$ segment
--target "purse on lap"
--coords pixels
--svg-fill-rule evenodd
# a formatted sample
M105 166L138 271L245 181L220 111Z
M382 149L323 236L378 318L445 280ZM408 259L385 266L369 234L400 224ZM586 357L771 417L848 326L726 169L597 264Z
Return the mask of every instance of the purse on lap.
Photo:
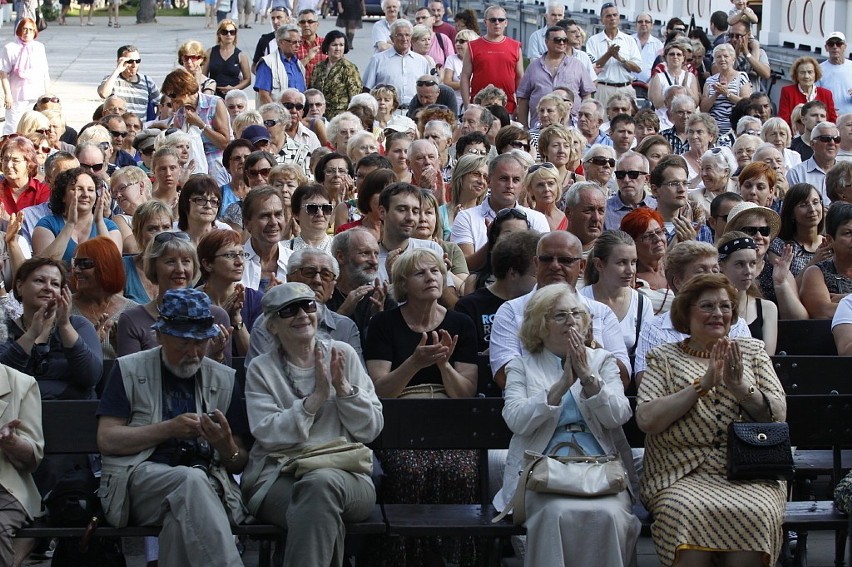
M727 480L792 480L795 473L788 424L776 421L766 394L761 391L762 396L769 409L771 422L742 422L742 406L740 406L740 421L731 422L728 427L727 460Z

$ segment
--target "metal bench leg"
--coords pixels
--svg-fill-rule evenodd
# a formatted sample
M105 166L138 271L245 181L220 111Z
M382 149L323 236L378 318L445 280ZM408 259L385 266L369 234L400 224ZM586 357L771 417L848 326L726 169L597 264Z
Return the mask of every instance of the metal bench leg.
M258 567L271 567L272 561L271 562L272 550L272 541L268 539L261 539L259 542Z
M835 531L835 567L845 567L845 554L846 542L848 530L846 529Z
M793 565L796 567L807 567L807 543L808 533L805 531L797 531L797 542L795 551L793 557Z

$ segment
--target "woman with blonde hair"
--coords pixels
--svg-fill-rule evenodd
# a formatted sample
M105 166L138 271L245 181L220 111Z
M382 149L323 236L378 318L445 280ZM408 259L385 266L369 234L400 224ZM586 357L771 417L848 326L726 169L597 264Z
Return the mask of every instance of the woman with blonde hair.
M523 183L524 190L530 200L533 209L544 214L552 231L559 230L567 230L568 220L564 212L558 208L557 204L561 196L560 175L555 165L549 162L545 162L529 168Z
M462 252L458 245L443 238L444 231L442 221L439 212L439 205L434 193L429 190L422 190L421 195L421 203L419 221L416 225L413 237L424 240L430 240L437 243L443 248L447 261L447 267L452 276L456 289L460 289L469 275L469 270Z
M385 84L379 84L370 91L370 95L374 97L378 104L378 111L376 114L376 125L383 129L386 127L388 122L401 104L397 90L393 85Z
M144 267L144 253L149 243L158 233L171 231L173 223L173 215L171 207L156 199L152 199L140 205L136 210L132 219L132 227L136 253L122 256L123 267L126 277L124 296L140 304L145 304L158 295L158 287L156 283L148 279Z
M139 206L151 199L151 193L152 185L148 176L143 170L135 166L127 166L116 171L110 178L110 190L113 200L122 210L124 214L114 214L112 218L121 232L123 239L123 253L128 254L140 253L142 249L137 247L137 241L133 233L132 222L133 215Z
M585 177L576 173L576 169L580 166L582 156L577 149L576 139L568 128L559 123L555 123L542 130L538 140L538 149L542 162L551 163L556 169L559 177L558 184L563 195L565 190L576 182L585 181Z
M216 45L207 50L207 57L202 66L202 74L216 80L216 87L215 94L223 99L230 90L241 90L249 86L252 78L249 57L237 47L238 41L238 28L237 23L230 19L225 19L219 22L216 33Z
M42 112L31 110L23 112L16 128L16 134L25 135L36 132L48 135L50 127L50 121Z
M462 108L462 100L460 90L460 79L462 68L463 59L467 49L468 43L479 38L479 36L475 31L468 29L463 29L456 34L454 42L455 52L446 58L441 74L442 83L452 88L455 92L458 108Z
M760 132L760 137L764 142L773 144L783 155L787 172L803 161L799 153L789 148L792 141L792 131L787 122L778 116L775 116L768 119L763 125ZM799 120L802 112L799 108Z
M178 63L194 76L199 85L199 89L201 93L209 95L215 94L216 84L215 80L204 75L202 71L204 65L207 61L207 55L202 44L195 40L189 40L182 44L178 50Z
M541 146L538 140L541 132L546 128L553 125L563 125L568 117L570 110L567 102L559 96L555 94L549 94L542 97L538 102L536 106L536 121L529 130L532 155L536 155L536 151L541 152Z
M488 189L488 157L472 154L468 154L460 157L455 165L450 183L451 187L450 201L442 206L446 209L446 217L451 225L454 221L457 214L462 210L480 205L484 199Z
M39 181L44 181L45 171L44 167L46 159L54 150L50 145L49 139L47 135L37 132L32 132L24 135L24 137L31 141L36 149L36 153L38 166L36 177Z

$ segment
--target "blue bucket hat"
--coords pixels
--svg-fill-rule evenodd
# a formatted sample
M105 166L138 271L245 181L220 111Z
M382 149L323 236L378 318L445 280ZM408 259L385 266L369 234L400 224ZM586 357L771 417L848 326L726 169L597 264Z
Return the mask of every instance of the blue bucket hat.
M164 295L159 320L151 327L155 330L172 336L200 340L213 338L221 332L215 324L210 308L210 300L204 292L196 289L181 288L167 291Z

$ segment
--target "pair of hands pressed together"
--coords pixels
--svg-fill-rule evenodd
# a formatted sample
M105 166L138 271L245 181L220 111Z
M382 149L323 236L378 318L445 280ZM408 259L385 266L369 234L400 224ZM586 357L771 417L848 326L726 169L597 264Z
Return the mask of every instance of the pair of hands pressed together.
M738 399L747 394L749 385L743 378L743 367L741 350L736 341L724 336L714 344L710 354L710 362L707 370L700 380L701 387L705 392L717 386L725 385L731 393Z

